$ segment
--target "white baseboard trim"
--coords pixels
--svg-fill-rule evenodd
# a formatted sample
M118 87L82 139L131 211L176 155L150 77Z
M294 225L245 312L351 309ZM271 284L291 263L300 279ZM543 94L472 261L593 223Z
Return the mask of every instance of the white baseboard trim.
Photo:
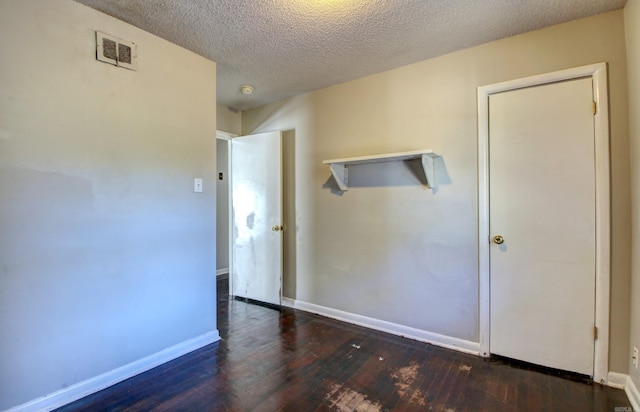
M614 388L623 389L626 387L627 383L628 375L615 372L609 372L607 378L607 386L613 387Z
M173 346L151 355L110 371L23 404L14 407L5 412L16 412L49 411L60 407L99 391L172 360L212 343L220 340L219 332L215 330Z
M607 384L608 386L624 390L631 404L634 411L640 411L640 393L637 387L634 383L629 375L613 372L608 372L608 380Z
M287 307L291 308L295 308L295 304L296 300L291 298L285 297L283 296L281 299L281 305Z
M476 355L480 355L480 347L479 343L430 332L390 322L355 314L310 303L289 298L282 297L282 305L342 321L380 331L431 344L442 347Z
M229 268L223 268L221 269L217 269L216 272L216 276L224 275L229 273Z
M627 376L627 383L625 387L625 392L629 400L634 411L640 411L640 392L630 376Z

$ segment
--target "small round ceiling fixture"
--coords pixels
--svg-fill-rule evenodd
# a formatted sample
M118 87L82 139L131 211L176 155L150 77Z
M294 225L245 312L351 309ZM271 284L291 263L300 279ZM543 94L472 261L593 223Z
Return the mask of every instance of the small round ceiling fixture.
M249 85L241 85L240 88L241 93L245 95L249 95L253 93L254 89L255 90L253 86Z

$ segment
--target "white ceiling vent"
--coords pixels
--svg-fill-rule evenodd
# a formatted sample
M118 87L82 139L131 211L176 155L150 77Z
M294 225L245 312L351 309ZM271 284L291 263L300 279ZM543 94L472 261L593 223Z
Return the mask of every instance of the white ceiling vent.
M96 54L97 60L132 70L137 70L137 48L135 43L125 41L104 33L96 31Z

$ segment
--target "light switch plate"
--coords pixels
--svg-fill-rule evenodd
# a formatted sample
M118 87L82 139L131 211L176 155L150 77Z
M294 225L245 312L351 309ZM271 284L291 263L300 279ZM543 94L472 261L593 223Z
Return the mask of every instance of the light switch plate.
M194 192L199 193L201 193L203 190L203 179L201 178L195 178L194 181Z

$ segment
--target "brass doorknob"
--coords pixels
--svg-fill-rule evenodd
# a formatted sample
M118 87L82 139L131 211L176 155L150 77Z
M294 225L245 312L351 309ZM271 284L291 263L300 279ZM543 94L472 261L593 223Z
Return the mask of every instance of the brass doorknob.
M493 237L493 242L497 244L501 244L504 243L504 239L503 236L499 235L497 235Z
M281 226L279 225L275 225L272 227L272 231L273 231L277 232L281 230Z

